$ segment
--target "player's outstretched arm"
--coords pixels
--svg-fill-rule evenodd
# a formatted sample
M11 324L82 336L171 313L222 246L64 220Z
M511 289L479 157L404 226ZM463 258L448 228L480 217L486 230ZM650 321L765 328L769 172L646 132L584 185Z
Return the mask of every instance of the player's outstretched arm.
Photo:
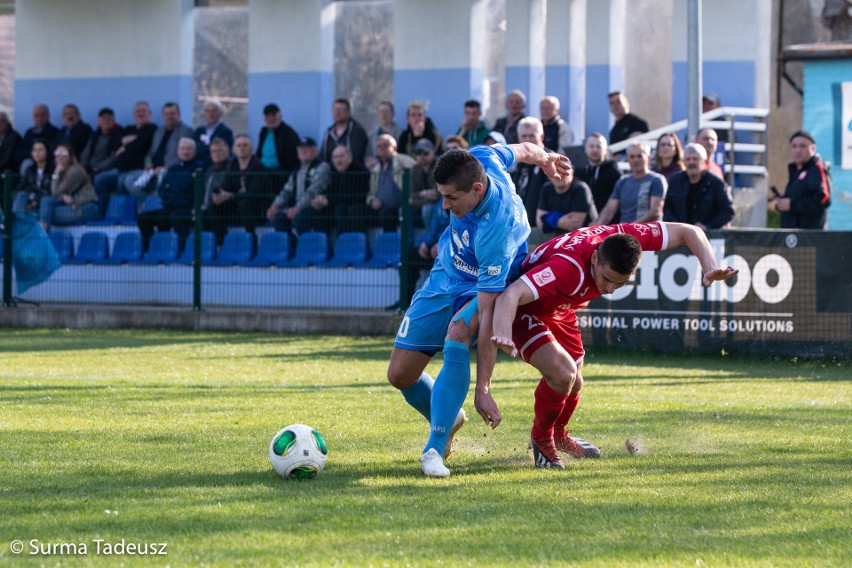
M499 295L495 303L493 322L493 333L490 339L494 345L512 357L518 356L517 350L512 340L512 325L519 306L529 303L535 299L532 292L523 281L517 280Z
M527 142L516 144L512 144L511 147L515 153L517 163L518 162L538 165L547 176L560 180L562 176L567 175L572 168L570 159L562 155L555 153L548 153L542 148L534 144Z
M718 269L712 248L703 231L699 228L692 225L677 223L665 223L669 238L668 248L673 248L685 244L698 259L702 269L704 286L709 286L712 282L724 280L739 273L730 266Z
M475 408L487 425L493 429L497 427L502 419L498 406L494 400L491 391L491 381L496 358L496 348L491 342L480 342L477 351L477 372L475 392ZM484 337L490 337L493 333L493 321L494 309L497 293L487 292L478 292L478 302L479 334Z

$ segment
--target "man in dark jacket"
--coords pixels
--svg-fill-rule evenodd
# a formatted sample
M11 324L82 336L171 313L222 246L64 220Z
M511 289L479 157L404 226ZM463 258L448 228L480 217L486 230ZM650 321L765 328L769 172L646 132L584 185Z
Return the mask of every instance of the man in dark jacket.
M674 174L670 179L664 205L664 221L692 224L704 230L714 230L726 226L734 217L733 201L730 190L724 182L706 169L707 152L699 143L690 143L684 149L684 162L687 170Z
M829 177L822 162L816 152L815 141L812 135L805 131L798 131L791 136L790 143L793 162L788 165L789 179L783 196L776 196L768 205L781 213L781 228L816 229L827 229L827 208L831 205Z
M608 145L606 139L602 133L595 132L588 136L584 145L584 150L587 160L587 164L579 168L576 173L577 178L585 182L591 189L596 208L599 212L604 208L613 190L616 183L622 175L614 161L607 159ZM619 219L617 215L611 220L611 223L618 223Z
M140 213L137 218L138 226L143 238L143 250L147 251L149 243L156 227L160 231L174 230L183 241L189 235L191 228L192 209L194 202L194 182L192 175L198 168L198 164L195 159L196 151L196 143L192 137L184 137L179 140L177 148L178 163L167 168L159 187L158 192L162 202L162 208L155 210Z
M264 167L270 170L291 173L299 169L299 161L297 151L299 136L293 128L283 121L280 109L276 104L272 103L265 106L263 110L265 125L260 131L256 155ZM274 135L269 137L270 132Z

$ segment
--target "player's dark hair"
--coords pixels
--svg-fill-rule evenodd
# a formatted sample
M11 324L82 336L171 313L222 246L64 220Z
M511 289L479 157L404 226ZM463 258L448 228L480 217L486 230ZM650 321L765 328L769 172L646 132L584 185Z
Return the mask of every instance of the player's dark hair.
M453 149L442 154L438 160L434 172L434 180L441 185L449 185L463 192L471 191L474 183L479 182L487 185L487 179L482 164L470 153L461 149Z
M641 258L642 249L639 240L634 236L622 233L619 233L608 236L597 249L600 263L607 266L616 272L623 275L631 275L636 269Z
M469 99L464 102L464 107L481 108L481 105L479 101L475 99Z

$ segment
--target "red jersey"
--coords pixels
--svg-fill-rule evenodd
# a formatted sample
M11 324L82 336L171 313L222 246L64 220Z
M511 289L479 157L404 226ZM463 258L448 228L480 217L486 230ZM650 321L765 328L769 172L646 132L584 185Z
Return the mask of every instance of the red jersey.
M525 260L521 268L521 278L533 293L536 300L523 306L524 313L557 321L573 318L575 309L587 306L589 301L601 295L596 286L591 267L591 255L610 234L625 233L635 236L639 240L642 250L657 251L665 249L668 245L668 234L664 223L655 222L644 224L625 224L585 227L542 244Z

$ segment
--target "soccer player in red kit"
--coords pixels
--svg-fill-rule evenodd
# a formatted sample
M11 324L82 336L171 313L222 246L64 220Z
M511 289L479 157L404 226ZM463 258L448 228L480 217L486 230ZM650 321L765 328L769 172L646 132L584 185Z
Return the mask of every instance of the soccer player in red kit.
M543 377L535 392L534 419L531 436L535 465L544 468L563 468L557 449L576 457L599 457L599 450L586 442L569 436L565 428L578 404L583 381L581 372L585 353L576 317L576 310L587 306L589 301L603 294L610 294L628 282L637 268L643 250L657 251L686 245L699 260L705 287L738 273L730 267L718 269L712 248L702 230L694 226L678 223L653 222L645 224L626 224L586 227L543 243L525 261L521 270L522 276L498 296L495 307L492 342L512 357L519 356L539 370Z

